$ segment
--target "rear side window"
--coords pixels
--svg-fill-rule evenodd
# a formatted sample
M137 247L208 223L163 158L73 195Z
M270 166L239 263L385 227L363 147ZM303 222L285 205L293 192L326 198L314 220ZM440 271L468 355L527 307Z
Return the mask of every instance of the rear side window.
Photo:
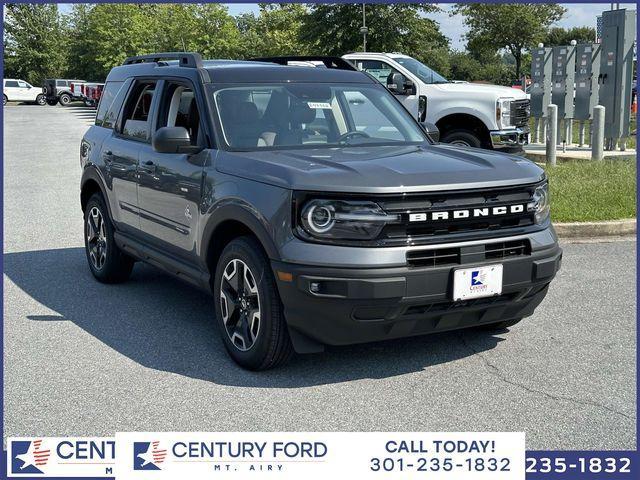
M96 116L95 123L97 125L112 129L120 109L119 106L114 105L114 100L124 82L107 82L104 88L99 104ZM111 115L107 116L107 112L110 112L111 111L115 110L115 115ZM115 107L112 109L112 105Z
M145 141L149 141L150 123L150 117L155 91L155 81L141 81L135 85L127 99L122 120L122 135L135 139Z
M67 82L64 80L57 80L56 82L56 86L60 87L64 87L68 86Z
M6 80L8 81L5 81L5 87L17 87L19 86L17 81L10 80Z

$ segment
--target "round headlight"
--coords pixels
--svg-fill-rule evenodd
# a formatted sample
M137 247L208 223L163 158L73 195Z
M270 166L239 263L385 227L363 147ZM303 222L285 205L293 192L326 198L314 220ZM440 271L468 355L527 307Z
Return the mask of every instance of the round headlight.
M531 206L530 210L533 210L535 213L535 222L539 224L544 222L549 217L550 211L550 200L548 188L548 184L546 183L537 187L534 192Z
M311 204L306 209L303 215L309 228L316 233L324 233L330 230L335 225L335 211L332 205L325 205Z

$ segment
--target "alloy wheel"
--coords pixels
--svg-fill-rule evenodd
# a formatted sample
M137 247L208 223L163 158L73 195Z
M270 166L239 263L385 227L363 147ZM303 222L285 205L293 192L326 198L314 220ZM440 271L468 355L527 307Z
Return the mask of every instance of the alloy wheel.
M241 351L246 351L252 348L260 332L260 298L255 278L249 267L241 259L233 259L224 267L220 289L220 304L223 322L227 335L236 348Z
M94 206L91 209L87 217L86 224L87 247L92 265L97 270L101 270L106 262L107 254L107 245L105 221L101 212L98 207Z

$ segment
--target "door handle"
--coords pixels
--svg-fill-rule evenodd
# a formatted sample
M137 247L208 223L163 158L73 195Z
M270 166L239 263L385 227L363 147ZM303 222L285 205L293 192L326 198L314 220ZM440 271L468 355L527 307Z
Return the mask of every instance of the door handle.
M154 173L156 171L157 167L157 166L153 161L149 160L145 162L138 168L143 171L150 173Z

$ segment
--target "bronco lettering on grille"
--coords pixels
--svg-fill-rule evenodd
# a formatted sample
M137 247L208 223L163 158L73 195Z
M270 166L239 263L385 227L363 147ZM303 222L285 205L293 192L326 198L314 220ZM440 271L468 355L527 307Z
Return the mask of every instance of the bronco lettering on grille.
M449 220L451 219L456 220L461 219L485 217L500 216L510 214L520 214L525 212L525 204L515 204L515 205L487 207L468 209L459 209L446 211L442 211L418 213L413 213L409 214L409 222L415 222Z

